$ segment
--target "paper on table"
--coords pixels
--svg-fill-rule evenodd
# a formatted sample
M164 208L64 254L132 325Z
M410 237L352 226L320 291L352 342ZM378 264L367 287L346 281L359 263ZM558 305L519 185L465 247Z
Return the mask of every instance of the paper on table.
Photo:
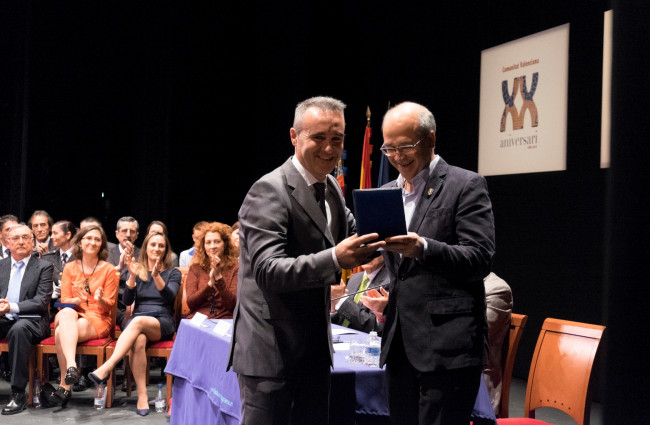
M342 343L337 343L333 344L335 352L336 351L349 351L350 349L350 342L340 342Z
M342 327L338 328L340 327L334 328L333 326L332 331L332 335L352 334L354 334L359 333L351 329Z

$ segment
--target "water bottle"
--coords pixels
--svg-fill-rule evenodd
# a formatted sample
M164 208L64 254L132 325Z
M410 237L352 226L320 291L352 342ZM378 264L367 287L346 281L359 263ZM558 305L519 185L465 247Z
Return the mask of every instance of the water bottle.
M165 398L163 394L162 385L162 383L158 383L158 390L157 395L155 399L155 408L156 412L161 413L165 412Z
M33 398L32 403L34 408L38 408L41 407L40 396L41 389L40 386L40 380L37 378L34 379Z
M365 357L365 364L372 367L379 367L379 362L381 350L381 340L376 331L371 331L368 337L366 346Z
M101 384L99 384L96 388L94 399L94 408L100 410L104 408L105 406L106 399L107 393L105 385Z

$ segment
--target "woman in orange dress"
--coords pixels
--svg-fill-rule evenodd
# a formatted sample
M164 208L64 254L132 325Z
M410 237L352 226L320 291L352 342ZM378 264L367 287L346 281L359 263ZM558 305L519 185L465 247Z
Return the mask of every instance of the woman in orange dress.
M231 227L222 223L212 222L204 227L194 256L191 261L186 280L186 300L190 313L187 318L192 318L198 311L210 318L232 318L236 302L238 265L238 248L233 242L231 235Z
M70 387L79 381L81 376L75 361L77 343L89 340L108 336L111 328L111 311L116 299L119 282L114 266L105 261L108 256L107 239L102 227L90 226L80 230L74 242L73 253L75 260L66 264L63 271L61 285L61 303L69 305L59 311L54 320L57 358L61 373L60 387L47 399L52 404L61 403L65 407L71 396Z

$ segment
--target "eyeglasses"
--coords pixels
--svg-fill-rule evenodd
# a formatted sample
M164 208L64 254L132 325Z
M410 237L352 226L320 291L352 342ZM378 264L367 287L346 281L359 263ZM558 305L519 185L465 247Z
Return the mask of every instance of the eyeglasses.
M412 153L420 142L428 136L426 135L419 140L414 144L410 145L405 145L397 147L390 147L382 146L380 149L385 156L391 157L395 156L398 152L401 154L405 154Z
M9 238L12 242L16 242L20 240L29 241L30 241L34 238L33 237L32 235L16 235L18 236L13 236Z
M85 241L88 243L94 242L98 244L101 244L102 240L101 238L95 237L86 236L81 239Z

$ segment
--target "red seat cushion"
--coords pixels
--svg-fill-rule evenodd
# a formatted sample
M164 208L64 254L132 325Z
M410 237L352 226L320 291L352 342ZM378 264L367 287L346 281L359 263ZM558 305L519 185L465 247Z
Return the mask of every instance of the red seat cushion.
M88 341L82 342L77 345L81 346L100 346L104 345L109 341L111 340L110 336L105 338L93 339ZM55 336L51 336L41 341L42 346L43 345L55 345Z
M51 336L42 340L40 344L45 345L55 345L55 337L53 336Z
M168 340L164 341L157 341L147 345L147 348L166 349L164 348L169 349L173 348L173 340Z
M77 345L81 346L85 346L89 347L98 346L102 346L106 344L110 341L113 340L109 337L105 337L107 338L102 338L94 339L82 342Z

